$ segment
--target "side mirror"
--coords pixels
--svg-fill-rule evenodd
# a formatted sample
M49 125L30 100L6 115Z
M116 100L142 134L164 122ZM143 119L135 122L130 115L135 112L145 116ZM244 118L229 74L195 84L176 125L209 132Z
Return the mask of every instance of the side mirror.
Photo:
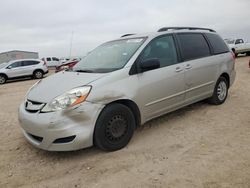
M12 69L12 66L11 65L6 68L8 69Z
M144 61L140 62L139 66L141 70L141 72L143 72L155 69L160 68L160 63L159 59L153 58L155 59L148 59Z

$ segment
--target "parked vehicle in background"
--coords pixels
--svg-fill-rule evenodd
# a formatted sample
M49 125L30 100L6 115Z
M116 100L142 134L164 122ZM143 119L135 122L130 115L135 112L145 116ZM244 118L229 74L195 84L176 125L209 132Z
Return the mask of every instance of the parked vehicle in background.
M58 58L54 57L46 57L41 59L44 61L45 61L48 67L55 67L60 65L60 62Z
M133 135L135 128L154 118L196 102L206 99L212 104L221 105L227 98L229 88L235 81L235 61L234 56L220 36L212 29L184 27L171 28L163 28L156 32L148 34L125 35L120 38L103 44L92 51L70 71L61 72L44 79L33 86L26 95L25 101L21 103L19 110L19 119L25 138L36 147L46 150L60 151L81 149L95 145L101 149L111 151L121 149L128 144Z
M58 66L59 66L66 62L70 60L70 58L60 58L59 60L60 62Z
M45 61L34 59L21 59L23 60L19 60L11 61L7 63L0 64L0 84L4 84L7 80L14 79L22 77L32 77L37 79L41 79L43 76L43 75L48 73L48 68Z
M79 61L79 59L75 59L67 61L62 64L58 66L57 66L55 71L56 73L61 71L64 70L72 70L72 69Z
M243 39L225 39L225 40L229 46L235 54L236 58L238 55L238 54L242 54L246 53L249 57L250 55L250 43L246 42L245 43Z

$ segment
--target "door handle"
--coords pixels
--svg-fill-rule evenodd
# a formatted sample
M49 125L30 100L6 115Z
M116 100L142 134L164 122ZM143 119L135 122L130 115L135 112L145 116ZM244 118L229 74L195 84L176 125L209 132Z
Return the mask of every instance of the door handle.
M183 69L180 67L176 67L175 71L177 72L181 72Z
M193 67L189 64L188 64L184 67L187 69L191 69Z

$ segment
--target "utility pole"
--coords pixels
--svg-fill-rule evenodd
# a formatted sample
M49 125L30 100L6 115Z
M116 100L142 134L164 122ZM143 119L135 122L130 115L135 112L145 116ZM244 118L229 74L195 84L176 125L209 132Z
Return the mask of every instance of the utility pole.
M71 58L72 53L72 49L73 41L74 31L72 31L70 43L70 47L69 58Z

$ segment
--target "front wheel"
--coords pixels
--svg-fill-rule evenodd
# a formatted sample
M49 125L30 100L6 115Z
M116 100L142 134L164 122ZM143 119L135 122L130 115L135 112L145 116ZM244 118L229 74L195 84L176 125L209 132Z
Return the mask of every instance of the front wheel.
M7 80L7 77L4 75L0 75L0 84L4 84Z
M109 151L113 151L118 150L126 146L129 142L133 135L136 125L134 116L130 109L128 107L121 104L110 104L104 108L99 117L96 124L94 134L94 144L99 148L103 150Z
M219 105L225 102L226 99L228 94L228 90L229 84L227 80L223 77L220 77L217 82L214 89L213 95L209 100L210 103L212 104Z

